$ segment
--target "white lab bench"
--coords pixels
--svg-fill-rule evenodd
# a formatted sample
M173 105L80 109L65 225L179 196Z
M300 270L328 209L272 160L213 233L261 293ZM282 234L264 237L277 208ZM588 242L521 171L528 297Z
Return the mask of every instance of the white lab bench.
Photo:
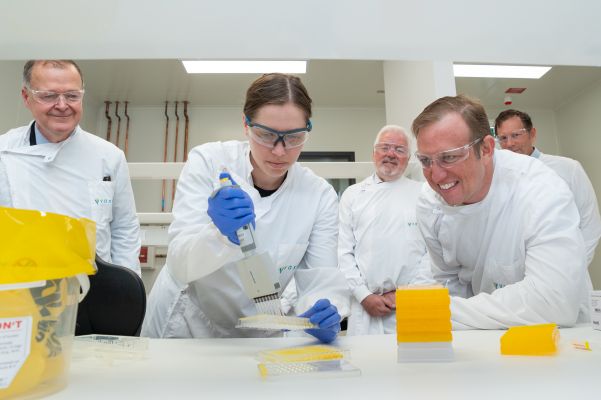
M308 338L228 339L151 339L145 357L138 360L118 360L111 364L99 359L76 359L72 362L68 387L48 397L50 399L118 399L125 398L148 399L196 398L201 399L323 399L371 399L375 398L406 399L426 398L439 399L551 399L560 398L573 400L599 398L601 391L601 332L588 326L561 330L560 350L556 356L534 357L502 356L499 350L499 339L504 331L453 331L453 342L455 361L447 363L424 363L398 364L396 358L396 335L340 337L336 344L350 350L350 362L361 369L361 376L333 378L291 378L275 381L263 380L259 377L255 355L259 351L295 345L316 343ZM592 351L577 350L570 344L573 340L590 342Z

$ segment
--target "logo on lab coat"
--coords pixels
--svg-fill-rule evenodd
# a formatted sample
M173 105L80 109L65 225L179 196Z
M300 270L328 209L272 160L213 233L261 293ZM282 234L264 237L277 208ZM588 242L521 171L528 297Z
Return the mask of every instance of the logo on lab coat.
M279 268L279 273L281 274L285 271L293 271L299 266L295 265L287 265L289 266L284 266Z
M94 200L96 204L97 205L111 205L112 203L112 199L108 198L95 198Z

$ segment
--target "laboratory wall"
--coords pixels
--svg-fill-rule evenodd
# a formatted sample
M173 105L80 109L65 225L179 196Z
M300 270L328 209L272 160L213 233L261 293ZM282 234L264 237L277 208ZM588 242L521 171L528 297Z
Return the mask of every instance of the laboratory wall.
M31 119L30 113L24 106L21 97L21 81L23 62L2 62L0 69L0 134L5 132L10 129L22 125Z
M384 108L331 108L314 108L312 121L314 128L304 149L306 151L334 151L355 152L356 161L370 161L373 141L379 129L386 123ZM164 155L164 143L166 123L164 103L163 105L137 107L129 105L130 125L128 139L128 162L162 162ZM189 122L189 149L210 141L245 140L242 122L242 107L195 107L190 104L188 108ZM137 208L139 212L157 212L161 210L162 181L139 180L133 182ZM167 161L173 161L176 127L176 119L174 111L174 103L170 102L168 110L169 120ZM106 138L107 120L104 115L105 109L104 105L98 105L95 114L96 124L91 131L101 137ZM183 144L185 125L181 102L177 110L180 117L178 136L178 161L183 161ZM121 121L119 146L124 150L125 130L125 119L121 110ZM115 143L117 128L117 120L111 111L112 126L111 131L111 141ZM169 183L167 194L167 210L171 209L171 187Z
M599 81L581 94L562 105L556 112L556 116L559 145L561 150L559 154L576 159L582 164L595 188L598 200L601 196L601 157L599 156L601 131L600 123L601 97L601 81ZM601 251L598 246L595 258L589 269L595 289L601 289Z

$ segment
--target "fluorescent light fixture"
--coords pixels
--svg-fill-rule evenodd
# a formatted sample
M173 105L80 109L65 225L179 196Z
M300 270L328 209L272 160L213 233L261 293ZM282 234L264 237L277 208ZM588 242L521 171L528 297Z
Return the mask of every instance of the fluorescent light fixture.
M455 77L472 77L495 78L513 78L536 79L540 78L551 69L551 67L545 66L522 66L500 65L478 65L456 64L453 67Z
M306 73L306 61L182 61L187 73L217 73L221 74L234 73L269 73L273 72L302 74Z

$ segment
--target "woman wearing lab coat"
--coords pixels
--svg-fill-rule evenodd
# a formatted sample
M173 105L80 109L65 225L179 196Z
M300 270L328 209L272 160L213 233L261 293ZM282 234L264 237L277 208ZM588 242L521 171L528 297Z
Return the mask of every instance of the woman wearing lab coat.
M274 261L282 291L294 276L299 296L295 311L308 317L320 327L308 332L324 342L333 341L340 328L340 313L347 314L349 298L344 279L337 270L337 197L332 187L323 179L296 163L311 128L311 100L299 78L283 74L267 74L256 80L247 91L243 120L244 133L248 140L209 143L196 147L191 151L178 183L173 212L174 220L169 229L170 238L167 261L151 292L142 334L153 337L233 337L270 335L265 331L242 330L234 328L238 318L257 314L256 306L245 293L235 263L244 257L235 231L249 223L254 224L257 252L267 252ZM222 189L218 176L226 169L235 185Z

